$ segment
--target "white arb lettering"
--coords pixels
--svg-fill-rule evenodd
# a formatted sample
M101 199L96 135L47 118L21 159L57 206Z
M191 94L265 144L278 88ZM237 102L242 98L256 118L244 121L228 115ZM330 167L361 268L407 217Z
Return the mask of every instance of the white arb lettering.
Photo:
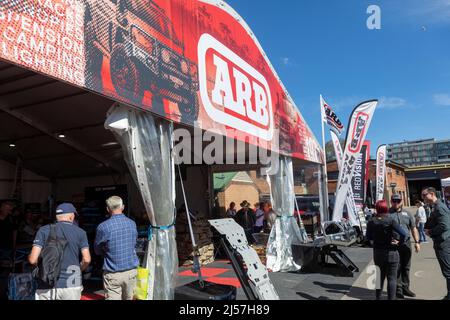
M252 95L251 86L249 79L244 74L237 70L238 69L233 68L233 75L236 81L236 109L235 111L242 115L246 115L245 109L246 110L252 109L251 103L251 99Z
M236 109L234 106L234 102L232 89L230 77L228 69L228 64L222 59L215 54L213 60L216 67L216 75L215 86L212 92L212 98L213 102L217 104L228 108L232 110Z
M253 83L253 89L255 97L255 109L254 111L251 107L247 110L249 117L253 119L259 123L269 123L269 116L267 106L267 96L265 92L263 87L261 87L258 83L254 82Z
M208 116L216 122L244 132L267 141L272 141L274 132L272 101L268 83L264 76L240 57L209 34L203 34L199 41L198 48L199 86L202 103ZM207 53L212 51L213 66L215 70L207 70L212 66L206 63ZM216 82L211 85L212 80ZM225 112L229 110L234 112Z

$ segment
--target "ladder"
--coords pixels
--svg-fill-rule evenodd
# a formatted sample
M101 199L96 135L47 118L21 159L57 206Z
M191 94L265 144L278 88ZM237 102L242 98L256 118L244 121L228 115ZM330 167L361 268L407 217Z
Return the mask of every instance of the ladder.
M332 245L327 245L322 248L322 253L325 255L329 256L344 273L349 276L353 276L354 271L355 273L359 272L359 269L357 265L341 250L336 247L338 246Z

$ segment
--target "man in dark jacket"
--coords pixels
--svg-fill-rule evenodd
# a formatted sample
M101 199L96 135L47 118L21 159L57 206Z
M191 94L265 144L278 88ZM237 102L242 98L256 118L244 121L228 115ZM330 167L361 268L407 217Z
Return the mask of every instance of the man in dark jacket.
M443 300L450 300L450 211L446 205L436 197L436 188L429 187L422 190L422 197L424 201L432 206L432 211L425 225L425 232L433 239L436 256L440 265L443 276L446 278L447 286L447 295Z
M244 229L249 244L253 244L255 241L252 235L254 226L256 221L256 217L254 212L250 208L250 203L245 200L240 204L241 208L237 213L235 217L235 221Z

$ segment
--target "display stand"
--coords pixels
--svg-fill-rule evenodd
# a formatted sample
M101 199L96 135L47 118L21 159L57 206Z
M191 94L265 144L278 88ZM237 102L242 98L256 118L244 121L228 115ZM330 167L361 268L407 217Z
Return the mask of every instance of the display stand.
M296 263L301 264L303 271L320 272L326 267L330 265L326 262L331 258L335 262L335 266L337 266L340 274L352 277L355 272L359 272L359 268L337 245L324 243L320 244L316 244L308 243L310 244L292 245L293 256Z

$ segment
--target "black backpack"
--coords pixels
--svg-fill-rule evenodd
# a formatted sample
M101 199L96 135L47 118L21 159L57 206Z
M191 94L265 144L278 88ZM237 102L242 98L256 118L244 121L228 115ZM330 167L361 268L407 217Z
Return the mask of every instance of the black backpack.
M66 247L68 242L65 238L61 238L57 237L56 230L56 225L52 224L50 227L50 233L46 243L40 255L36 276L40 287L53 288L56 286L56 283L60 275L61 267L64 251Z

